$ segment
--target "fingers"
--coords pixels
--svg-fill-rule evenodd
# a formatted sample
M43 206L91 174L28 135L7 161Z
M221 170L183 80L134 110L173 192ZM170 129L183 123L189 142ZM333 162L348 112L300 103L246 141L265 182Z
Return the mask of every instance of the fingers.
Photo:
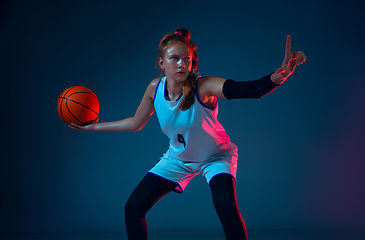
M285 67L282 67L278 68L275 72L276 74L280 74L285 73Z
M305 62L306 62L306 57L302 51L298 51L298 52L297 56L299 64L301 64Z
M71 129L78 130L79 130L79 126L73 123L72 123L68 125Z
M286 43L285 52L285 56L288 56L291 52L291 36L289 35L287 35Z
M85 130L83 126L72 123L69 125L68 124L69 127L75 130L80 131L85 131Z
M297 61L297 65L301 64L305 62L306 62L306 57L302 51L297 51L293 52L293 57L294 55Z
M306 57L302 51L299 51L291 52L291 36L289 35L287 35L286 43L285 54L285 60L288 61L289 59L295 57L293 58L297 60L297 65L304 63L306 61Z
M300 64L304 63L306 61L306 57L302 51L297 51L291 52L291 36L287 35L285 51L285 56L283 61L282 66L275 71L276 74L280 74L285 77L287 77L291 75L296 67Z

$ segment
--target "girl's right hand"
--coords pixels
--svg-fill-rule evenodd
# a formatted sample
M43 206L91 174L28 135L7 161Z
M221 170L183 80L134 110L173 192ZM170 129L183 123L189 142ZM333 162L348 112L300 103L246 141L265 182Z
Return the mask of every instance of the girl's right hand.
M84 126L73 123L72 123L69 125L68 126L73 129L79 131L95 131L94 125L95 127L96 122L93 122L93 123L86 125L84 125Z

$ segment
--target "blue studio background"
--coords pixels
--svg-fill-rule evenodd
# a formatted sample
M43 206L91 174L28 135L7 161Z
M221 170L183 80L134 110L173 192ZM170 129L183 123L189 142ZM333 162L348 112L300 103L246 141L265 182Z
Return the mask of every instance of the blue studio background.
M239 168L237 176L237 194L240 208L248 229L292 229L299 228L344 229L365 229L365 157L364 66L364 3L360 1L329 1L321 0L295 1L145 1L2 1L0 13L0 43L1 115L2 136L0 172L0 234L107 231L124 231L124 205L133 189L168 147L168 138L161 132L155 114L141 131L130 133L78 132L67 127L59 118L56 107L58 97L66 88L77 85L85 86L96 92L101 105L99 122L119 120L133 115L149 82L158 75L154 63L159 40L177 27L187 27L191 32L193 41L198 45L200 73L205 76L212 75L239 80L253 80L276 70L283 60L286 35L292 35L292 50L303 50L308 58L280 88L258 100L219 100L219 119L235 144L239 147ZM147 216L150 229L216 229L221 227L211 201L210 191L203 177L199 176L192 180L182 195L171 193L157 203Z

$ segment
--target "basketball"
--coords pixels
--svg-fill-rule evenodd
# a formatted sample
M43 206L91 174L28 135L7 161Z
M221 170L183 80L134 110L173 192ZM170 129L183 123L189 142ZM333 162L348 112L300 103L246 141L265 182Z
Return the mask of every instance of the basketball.
M69 125L73 123L80 125L86 125L98 120L99 108L100 108L98 99L94 92L87 88L82 86L75 86L67 89L59 96L57 104L58 113L60 117L65 123Z

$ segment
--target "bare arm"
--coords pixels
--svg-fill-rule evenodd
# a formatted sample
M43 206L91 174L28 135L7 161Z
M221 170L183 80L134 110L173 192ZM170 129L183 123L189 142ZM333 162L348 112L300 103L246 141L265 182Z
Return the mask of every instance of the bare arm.
M94 123L84 126L73 124L70 125L71 128L76 130L83 131L98 131L121 132L125 132L136 131L141 130L144 125L146 124L153 113L155 111L153 101L154 93L157 85L158 79L154 79L148 86L143 97L139 106L136 111L135 115L132 117L117 121L111 122L98 123Z

